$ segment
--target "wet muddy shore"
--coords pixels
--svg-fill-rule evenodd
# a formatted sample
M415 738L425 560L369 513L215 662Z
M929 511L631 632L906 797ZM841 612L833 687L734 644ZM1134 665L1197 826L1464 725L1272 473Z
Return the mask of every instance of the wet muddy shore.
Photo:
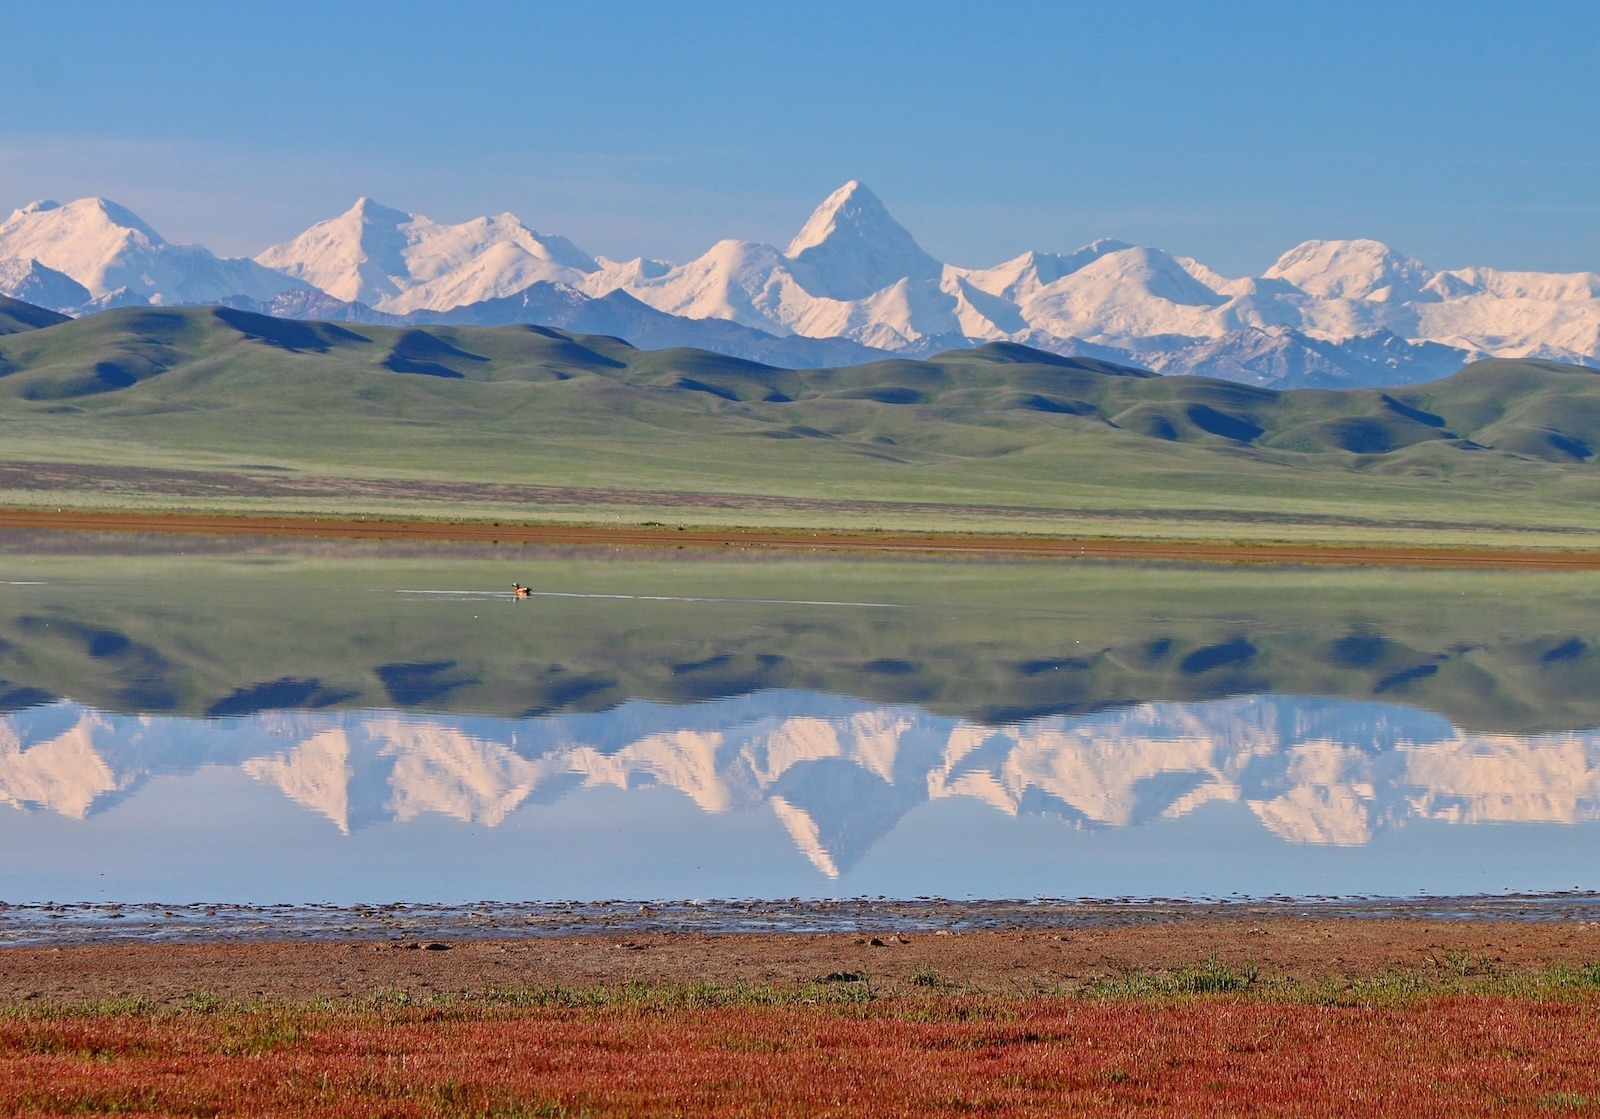
M174 907L161 914L135 907L8 907L3 912L6 946L0 949L0 1004L89 1002L108 999L179 1000L197 993L231 999L472 997L490 990L644 984L796 985L849 979L889 992L937 981L991 993L1070 992L1120 974L1190 967L1208 961L1277 979L1335 981L1402 973L1434 978L1528 972L1555 966L1588 966L1600 959L1600 900L1592 895L1364 901L1042 903L850 902L776 906L769 903L478 907Z

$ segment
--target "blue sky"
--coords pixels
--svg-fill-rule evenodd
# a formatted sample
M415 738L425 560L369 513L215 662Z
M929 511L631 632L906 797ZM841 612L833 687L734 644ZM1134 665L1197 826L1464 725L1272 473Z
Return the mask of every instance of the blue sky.
M1432 265L1600 271L1600 3L1538 3L830 3L196 4L14 4L5 14L0 90L0 211L39 197L109 196L136 210L171 239L200 241L221 252L252 253L348 206L358 194L449 221L507 209L598 254L686 259L724 235L785 243L819 199L850 177L866 181L935 256L969 266L995 263L1028 248L1064 251L1102 235L1165 247L1234 273L1260 271L1281 251L1308 237L1376 236Z

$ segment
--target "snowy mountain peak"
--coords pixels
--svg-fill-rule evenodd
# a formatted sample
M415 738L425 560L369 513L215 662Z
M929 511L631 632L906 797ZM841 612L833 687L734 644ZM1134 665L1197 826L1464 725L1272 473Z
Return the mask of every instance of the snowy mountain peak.
M1019 304L1041 289L1067 277L1104 256L1133 248L1127 243L1113 239L1099 239L1066 255L1029 250L1017 257L988 269L956 270L968 284L991 295Z
M62 272L49 268L33 258L21 259L0 259L0 294L39 306L48 308L81 306L92 299L87 289Z
M354 218L364 223L394 224L396 225L415 220L415 215L386 206L367 196L362 196L342 215Z
M120 236L135 233L152 244L166 244L157 232L130 210L105 198L90 197L63 204L48 199L33 202L15 211L0 228L15 233L25 230L35 237L59 241Z
M815 209L805 224L792 240L785 255L796 257L806 250L820 245L837 232L841 226L860 225L873 221L884 222L899 227L881 202L871 190L857 180L850 180L832 193Z
M51 272L64 275L88 291L90 305L138 303L203 303L237 295L260 299L305 286L245 260L218 258L200 246L171 244L132 211L104 198L84 198L67 203L37 202L16 211L0 225L0 259L34 262ZM47 272L35 278L60 286ZM52 303L53 309L66 310L67 305Z
M937 280L942 268L889 213L873 191L854 179L832 193L814 212L790 244L785 255L809 267L827 291L816 293L843 300L861 299L908 277L914 281Z
M1199 280L1178 260L1162 250L1139 247L1130 247L1104 253L1071 274L1085 288L1117 293L1118 298L1128 303L1148 301L1151 297L1173 305L1189 307L1214 307L1225 301L1222 296Z
M1358 299L1384 301L1417 299L1432 275L1417 261L1403 256L1384 243L1368 239L1348 240L1308 240L1285 253L1264 274L1264 278L1286 280L1310 295L1333 299Z
M129 209L107 199L97 197L78 201L59 208L71 211L77 207L81 212L91 211L107 223L118 227L137 231L154 243L165 243L162 236Z
M451 225L394 209L363 196L345 213L317 223L290 241L269 248L256 257L257 263L307 282L339 300L366 304L384 312L402 314L417 310L443 310L506 297L539 282L575 284L599 265L564 237L537 234L510 212Z
M912 354L1000 339L1066 354L1086 354L1169 372L1204 373L1269 384L1395 383L1446 373L1451 362L1481 355L1600 363L1600 272L1562 274L1465 268L1434 272L1382 242L1365 239L1308 241L1287 252L1261 276L1232 277L1190 258L1104 239L1066 253L1026 252L986 269L942 264L925 252L868 187L851 179L818 206L785 250L748 241L722 241L688 263L597 260L563 237L537 232L508 211L449 224L384 205L368 196L252 260L219 259L200 246L169 243L134 213L105 198L31 201L0 222L0 294L73 315L127 305L224 303L282 314L385 322L411 315L465 322L546 321L608 323L607 333L691 343L764 360L826 352L831 363L868 356L867 346ZM588 306L624 295L675 322L666 324L635 306ZM732 324L773 336L754 342ZM1363 340L1378 336L1400 340L1387 348Z
M1063 270L1062 275L1068 274L1109 254L1135 248L1133 244L1113 238L1099 238L1067 254L1037 253L1032 254L1037 260L1054 262L1055 266Z

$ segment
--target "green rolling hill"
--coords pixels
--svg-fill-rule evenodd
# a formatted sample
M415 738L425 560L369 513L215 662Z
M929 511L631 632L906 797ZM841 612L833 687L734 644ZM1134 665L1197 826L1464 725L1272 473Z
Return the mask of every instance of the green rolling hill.
M1392 389L1270 391L1223 381L1170 377L1007 345L842 368L790 371L693 350L640 351L618 340L525 326L401 328L298 322L220 308L123 308L72 321L7 300L0 304L0 426L2 462L163 469L159 486L126 474L117 493L57 481L44 488L9 482L0 500L132 506L238 507L526 517L592 515L597 491L634 493L603 503L613 517L831 525L1010 527L1042 531L1166 531L1306 535L1482 538L1486 533L1538 533L1574 540L1600 528L1600 372L1539 361L1481 361L1444 380ZM296 496L206 495L204 471L258 471L264 476L394 482L382 499L343 495L334 482ZM582 487L585 496L529 502L493 486ZM431 481L483 484L481 499L430 496ZM730 495L771 500L770 508L718 512Z
M0 295L0 335L7 335L72 321L69 317L28 303Z

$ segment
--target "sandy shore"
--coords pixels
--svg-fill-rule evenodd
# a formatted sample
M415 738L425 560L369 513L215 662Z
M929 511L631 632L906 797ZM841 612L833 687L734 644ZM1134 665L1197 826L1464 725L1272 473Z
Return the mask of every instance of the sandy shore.
M47 529L92 532L132 532L200 535L456 541L618 547L808 550L853 553L911 553L1198 562L1600 570L1600 551L1588 550L1161 541L1041 535L932 532L719 529L634 526L605 526L370 518L334 518L0 509L0 529Z
M1234 968L1255 967L1265 979L1338 980L1407 972L1440 979L1534 971L1554 964L1585 965L1600 961L1600 922L1502 921L1277 917L1260 921L1200 920L1163 925L943 933L736 934L680 933L434 940L294 941L166 944L127 942L65 947L0 948L0 1004L87 1001L131 996L173 1002L198 991L229 999L324 997L349 1000L380 992L427 996L476 993L495 988L614 985L628 982L797 985L840 976L867 978L884 994L915 989L915 977L937 975L940 981L991 994L1068 991L1130 971L1159 971L1192 966L1211 958Z

